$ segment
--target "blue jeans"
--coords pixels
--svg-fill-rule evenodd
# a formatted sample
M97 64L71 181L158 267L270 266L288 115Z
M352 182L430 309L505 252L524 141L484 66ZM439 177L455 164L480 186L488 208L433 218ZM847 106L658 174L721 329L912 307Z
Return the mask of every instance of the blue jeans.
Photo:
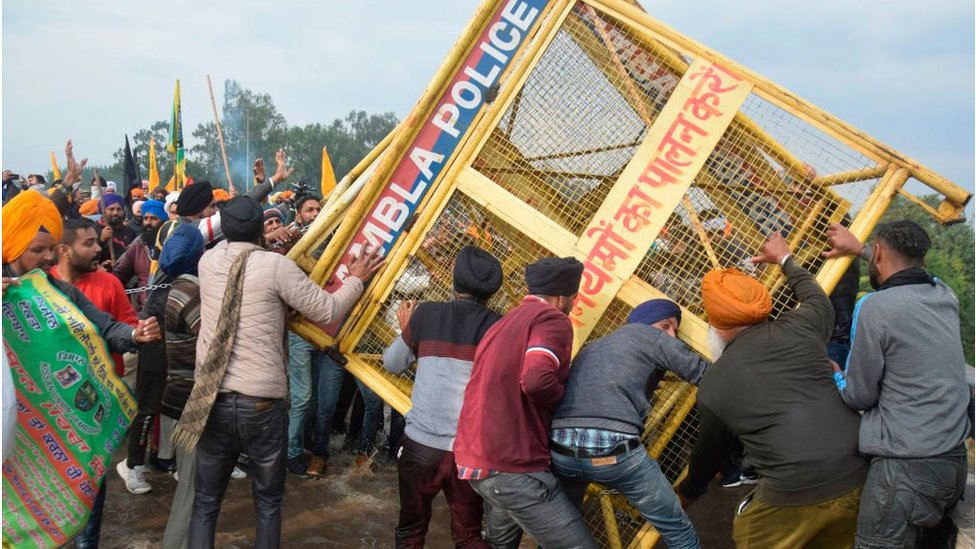
M316 349L307 341L293 333L289 331L289 377L291 406L289 414L288 439L288 459L293 459L302 455L304 447L304 427L306 423L312 397L312 367L320 367L323 360L324 354Z
M656 528L671 549L700 547L699 539L687 515L682 509L675 493L656 461L650 458L642 446L628 452L612 457L599 458L600 462L616 459L614 463L594 465L594 459L567 456L551 452L553 470L560 478L563 487L573 504L580 506L588 483L594 482L616 490L627 498L646 520Z
M529 473L500 473L482 480L470 480L471 487L484 499L486 522L486 543L495 549L518 549L524 529L541 547L564 549L594 549L598 547L579 513L561 489L559 480L550 472Z
M328 459L328 448L332 427L332 422L343 383L344 369L323 352L318 373L318 389L317 408L315 420L315 439L312 450L313 454ZM365 411L357 449L361 452L368 453L372 448L373 441L382 417L382 411L383 401L358 379L357 384L364 397L365 405Z

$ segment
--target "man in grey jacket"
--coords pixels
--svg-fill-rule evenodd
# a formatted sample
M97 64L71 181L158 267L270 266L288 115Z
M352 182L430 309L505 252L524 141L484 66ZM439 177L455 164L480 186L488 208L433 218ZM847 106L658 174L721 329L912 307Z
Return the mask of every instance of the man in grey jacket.
M935 527L960 497L965 486L967 463L964 441L969 431L968 405L969 400L959 328L959 302L950 288L924 270L925 256L932 243L923 228L910 221L896 221L878 226L872 246L865 246L841 225L833 225L828 232L833 248L826 256L860 255L868 261L871 284L877 291L862 297L855 308L851 336L851 351L845 367L834 365L836 385L846 405L863 413L858 442L861 453L873 457L861 499L855 542L856 549L914 547L922 528Z
M586 345L572 363L564 397L553 417L550 448L553 467L570 499L579 507L589 482L595 482L619 491L660 533L671 549L700 547L698 538L674 491L655 460L649 456L640 439L651 408L649 399L666 372L673 372L686 381L697 384L709 366L708 362L692 351L676 338L681 316L680 306L667 299L654 299L641 304L632 311L625 324L612 333Z

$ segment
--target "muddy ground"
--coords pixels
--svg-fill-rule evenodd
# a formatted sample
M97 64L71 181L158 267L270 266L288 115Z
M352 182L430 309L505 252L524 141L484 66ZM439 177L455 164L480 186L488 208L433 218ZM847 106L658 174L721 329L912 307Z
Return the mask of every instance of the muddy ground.
M356 467L353 457L336 446L324 479L310 480L288 475L283 511L282 548L391 548L398 511L396 464L380 454L365 468ZM112 466L100 547L108 549L145 549L159 547L176 485L172 476L148 467L147 480L153 485L153 491L144 495L129 494ZM705 547L717 549L731 548L731 515L738 500L749 492L748 488L723 489L716 485L703 499L690 508L689 512ZM254 547L254 518L249 479L231 480L218 523L216 546L223 549L242 549ZM426 546L437 549L453 547L449 529L449 516L443 496L438 496ZM533 543L525 541L522 548L536 547ZM118 452L116 462L124 458L124 452Z
M324 478L313 480L288 475L283 510L282 547L286 549L308 547L346 549L394 548L393 533L397 521L398 503L396 465L385 457L385 450L361 468L356 466L352 455L341 450L341 444L333 439L332 455ZM154 490L146 495L129 494L112 466L108 478L109 486L100 546L106 549L146 549L160 547L176 483L171 475L149 468L147 478ZM739 501L750 491L750 487L722 488L715 481L705 496L687 510L704 547L710 549L732 549L731 530L732 514ZM245 549L254 547L254 517L249 479L231 480L218 523L216 546L221 549ZM435 549L453 548L450 536L448 511L442 495L437 498L426 546ZM973 474L970 473L965 500L966 513L960 522L971 525L960 533L957 548L973 548ZM535 548L531 541L523 541L522 549ZM124 458L124 444L113 464ZM665 545L659 542L657 549L664 549ZM974 462L970 448L970 466Z

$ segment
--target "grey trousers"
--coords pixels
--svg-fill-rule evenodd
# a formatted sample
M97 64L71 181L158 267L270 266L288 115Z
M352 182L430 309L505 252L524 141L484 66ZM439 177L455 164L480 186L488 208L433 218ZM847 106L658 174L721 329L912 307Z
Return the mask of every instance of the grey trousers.
M523 531L527 533L542 547L565 549L598 549L579 512L562 490L556 477L550 472L532 473L501 473L483 480L471 481L471 485L484 499L487 524L485 541L494 549L515 549L519 546Z
M947 455L927 458L909 459L900 459L876 457L872 460L861 498L854 544L855 549L896 549L914 547L922 529L936 526L961 497L965 487L968 465L964 450Z
M174 495L168 520L163 537L163 549L188 549L188 534L190 519L192 514L194 494L195 459L195 452L187 453L182 447L175 445L177 464L178 484Z

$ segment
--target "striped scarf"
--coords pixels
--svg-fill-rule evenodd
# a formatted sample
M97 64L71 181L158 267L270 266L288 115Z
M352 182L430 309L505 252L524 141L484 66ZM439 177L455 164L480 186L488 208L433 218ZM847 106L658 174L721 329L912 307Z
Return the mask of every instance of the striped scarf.
M213 404L215 400L228 366L238 327L243 290L243 281L247 258L258 249L250 249L242 252L237 256L229 271L226 288L223 296L221 309L224 313L220 317L206 358L196 372L194 385L173 436L173 442L189 452L194 450L205 427Z

